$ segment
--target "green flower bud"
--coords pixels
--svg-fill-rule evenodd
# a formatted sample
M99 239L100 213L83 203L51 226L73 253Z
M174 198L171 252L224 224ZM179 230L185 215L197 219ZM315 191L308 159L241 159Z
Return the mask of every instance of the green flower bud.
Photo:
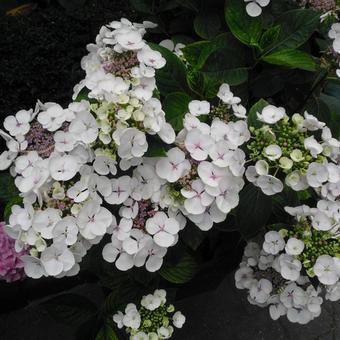
M152 325L152 321L148 319L147 319L143 321L143 326L146 327L151 327Z
M297 125L297 126L302 124L304 120L304 117L301 115L297 113L292 116L292 120L295 125Z
M301 150L297 149L294 149L290 154L291 159L295 162L299 162L303 160L304 160L303 154Z
M164 316L162 320L162 325L166 327L169 326L169 318L165 316Z
M175 309L174 305L170 304L167 308L167 312L170 313L171 313L175 311Z
M279 160L280 166L283 169L287 170L291 169L293 165L293 161L289 158L285 157L281 157Z

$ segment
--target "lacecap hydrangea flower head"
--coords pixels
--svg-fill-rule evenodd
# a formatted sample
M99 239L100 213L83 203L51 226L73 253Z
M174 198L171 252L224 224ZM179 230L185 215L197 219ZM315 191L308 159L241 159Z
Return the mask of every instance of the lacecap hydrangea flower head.
M305 324L319 316L324 298L335 302L340 299L340 261L339 254L340 246L338 230L340 226L339 213L339 202L320 200L315 209L307 206L293 207L286 207L286 211L295 217L295 221L289 228L278 231L272 230L265 234L262 249L256 242L249 242L244 251L244 257L239 269L235 273L236 286L240 289L249 289L248 302L263 307L269 306L270 315L275 320L286 314L289 321ZM318 283L314 283L316 278Z
M141 299L139 308L134 303L129 303L126 307L124 312L118 311L113 317L114 322L116 323L118 328L125 328L130 340L139 340L141 339L150 340L169 339L173 336L174 328L182 328L186 318L180 311L175 311L175 307L172 305L167 303L166 296L166 291L162 289L156 289L153 294L148 294Z
M339 178L340 169L338 162L340 143L337 139L333 138L330 129L325 124L307 112L302 115L298 114L288 117L284 108L268 105L256 114L261 126L256 128L251 126L252 142L247 145L249 152L249 158L253 161L253 165L249 166L246 171L247 179L262 190L267 195L273 195L282 191L285 184L296 191L304 190L310 187L321 193L325 197L334 200L338 195L340 182Z
M239 147L248 140L250 136L245 119L245 109L240 103L240 98L234 96L228 84L223 84L218 94L219 102L217 106L212 107L208 101L192 100L188 106L188 112L183 119L183 128L178 134L174 143L168 147L166 156L152 158L142 157L130 176L125 175L112 180L112 194L104 198L108 204L119 206L118 214L120 218L113 230L111 241L103 248L103 256L106 261L114 263L119 270L128 270L135 266L140 267L145 265L146 269L151 272L159 270L169 247L176 245L180 232L185 226L188 218L202 230L210 230L214 223L224 222L228 213L238 205L238 194L244 184L242 177L244 172L245 154Z

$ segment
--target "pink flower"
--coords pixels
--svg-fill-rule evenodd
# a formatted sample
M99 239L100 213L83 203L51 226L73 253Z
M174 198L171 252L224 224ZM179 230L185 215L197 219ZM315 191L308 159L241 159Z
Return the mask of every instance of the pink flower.
M15 240L14 240L8 236L4 229L5 225L5 222L0 222L0 280L3 280L9 283L12 282L23 279L25 276L23 269L24 265L20 258L23 255L27 254L26 250L19 253L15 252Z

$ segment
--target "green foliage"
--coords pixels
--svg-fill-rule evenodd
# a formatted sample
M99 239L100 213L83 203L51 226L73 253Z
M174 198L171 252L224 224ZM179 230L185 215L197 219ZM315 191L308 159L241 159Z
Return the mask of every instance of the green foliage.
M173 267L163 266L159 273L166 280L172 283L178 284L182 284L187 282L192 279L196 272L198 268L197 262L195 260L191 255L187 254Z
M263 99L261 99L253 105L250 109L248 113L248 126L258 128L263 124L258 120L257 113L261 113L262 109L269 105L269 103Z
M237 208L236 218L236 222L240 232L245 239L249 239L254 236L263 228L264 228L270 217L272 208L272 198L262 193L261 189L256 187L251 184L247 184L244 188L240 193L239 198L239 204Z
M85 297L77 294L70 293L66 293L52 298L43 303L42 306L55 318L60 321L70 325L76 326L80 325L92 317L98 312L97 307L92 301Z
M14 181L13 177L9 174L5 173L1 173L0 178L0 199L6 201L10 200L11 199L19 194L19 192L14 183Z
M304 52L299 50L289 49L283 49L265 56L262 58L265 62L276 65L284 66L290 68L296 68L308 71L315 71L317 67L316 63L312 57L308 54Z
M176 131L180 131L183 127L183 120L184 116L188 111L188 105L191 99L188 95L182 92L175 92L167 95L163 102L163 109L166 115L167 120L172 126Z
M300 9L296 10L292 10L282 14L279 18L276 23L280 28L280 32L275 42L271 45L266 54L275 51L285 49L294 49L299 47L307 41L308 39L317 28L319 24L319 13L313 10Z
M186 72L185 67L182 61L175 55L167 49L163 47L152 43L148 45L153 49L159 51L166 60L166 65L162 69L158 70L157 69L156 78L158 88L163 95L166 95L170 93L179 91L186 92L190 91L188 87L186 76Z
M221 23L220 18L217 12L201 12L195 17L194 22L194 28L197 35L204 39L210 39L215 37L219 31L221 27Z
M95 340L119 340L119 339L110 323L106 322L100 330L96 336Z
M244 2L237 0L226 0L225 7L225 18L228 25L231 31L236 38L240 40L243 44L251 46L259 46L259 42L261 37L262 31L262 17L260 16L253 18L249 16L246 12Z

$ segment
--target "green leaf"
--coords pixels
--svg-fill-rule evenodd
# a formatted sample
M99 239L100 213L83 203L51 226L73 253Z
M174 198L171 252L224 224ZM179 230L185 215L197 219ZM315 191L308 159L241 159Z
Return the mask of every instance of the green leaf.
M270 47L270 51L285 49L296 49L307 41L313 32L315 31L319 24L320 16L318 12L313 10L305 9L298 9L289 11L280 16L277 22L281 27L280 33L276 43Z
M223 83L227 83L231 86L236 86L242 84L248 80L248 76L249 68L245 67L241 68L237 68L226 70L225 70L218 72L202 72L205 77L212 81L213 81L219 85ZM216 91L215 96L217 92L218 91Z
M272 198L262 193L261 189L256 187L251 184L247 184L240 193L239 204L237 209L236 218L236 222L239 230L245 239L249 239L257 234L265 225L268 221L271 214L272 206Z
M229 32L218 35L216 38L215 38L208 44L204 45L198 60L197 63L197 68L209 72L218 71L223 68L224 69L229 69L237 67L244 67L246 61L245 57L246 53L245 47Z
M97 335L95 339L96 340L119 340L119 339L114 330L110 324L106 323L100 330Z
M12 210L11 210L13 205L21 205L23 201L22 197L18 196L14 196L14 197L10 199L10 200L6 205L4 211L4 219L7 223L9 220L9 218L12 212Z
M14 179L11 175L6 173L2 173L0 176L0 200L4 202L7 202L11 200L19 195L19 192L16 186L15 187Z
M270 28L264 32L260 40L260 47L263 49L267 48L276 42L279 36L281 30L281 26L279 25L277 25Z
M147 153L146 151L145 157L165 157L166 155L166 151L163 146L155 145L151 144L151 146L150 144Z
M251 46L258 46L261 37L262 31L262 17L260 16L254 18L249 16L246 12L244 2L239 0L227 0L225 6L225 18L228 25L230 29L234 36L244 44Z
M154 2L151 0L130 0L130 3L133 8L138 12L140 12L146 14L153 14L152 3Z
M340 138L340 99L336 97L324 94L321 94L320 99L327 105L331 115L331 118L329 123L328 126L331 130L334 137L336 138Z
M76 102L80 102L82 100L89 100L88 96L89 90L87 88L83 88L78 95L75 100Z
M208 41L198 41L185 46L182 50L183 53L185 58L190 65L191 66L195 68L198 64L199 58L204 47L210 44L210 42Z
M257 113L261 113L262 109L269 105L269 103L263 99L261 99L253 105L249 111L248 116L248 126L257 128L262 126L262 123L258 120Z
M197 249L201 244L203 242L207 235L207 233L201 230L195 225L193 223L189 222L186 226L181 233L181 240L189 247L193 250L197 250Z
M219 17L218 13L214 12L201 12L195 17L194 22L194 27L195 31L201 38L206 39L211 39L215 37L218 33L221 27L220 17Z
M186 77L186 69L182 61L173 53L167 49L163 47L156 44L150 43L150 47L154 50L159 51L166 60L166 64L163 68L156 71L156 80L157 86L163 96L164 95L174 92L190 92L187 82Z
M195 71L200 70L201 74L196 73L188 75L188 84L194 89L196 93L200 93L204 98L210 98L215 96L221 83L226 82L233 86L239 85L247 81L248 77L249 68L243 66L246 64L245 55L246 55L244 46L237 41L229 31L228 33L220 34L210 42L206 42L200 46L202 46L200 54L197 47L195 53Z
M59 321L63 322L67 324L75 326L79 326L97 313L97 307L92 301L85 297L77 294L69 293L64 294L56 296L43 303L42 302L42 306L55 318Z
M188 95L182 92L174 92L176 93L171 93L166 96L163 102L163 109L165 113L167 122L171 124L175 131L180 131L183 127L183 120L184 116L188 111L188 105L191 99Z
M177 0L177 3L181 6L193 11L198 12L198 8L197 3L195 0Z
M179 284L185 283L191 280L195 274L198 268L197 264L193 257L188 254L186 254L175 266L171 267L163 267L159 272L162 277L166 280L172 283Z
M289 68L300 69L308 71L315 71L317 67L316 63L312 56L303 51L292 49L284 49L265 56L261 59L265 61L265 62L276 65L284 66Z

